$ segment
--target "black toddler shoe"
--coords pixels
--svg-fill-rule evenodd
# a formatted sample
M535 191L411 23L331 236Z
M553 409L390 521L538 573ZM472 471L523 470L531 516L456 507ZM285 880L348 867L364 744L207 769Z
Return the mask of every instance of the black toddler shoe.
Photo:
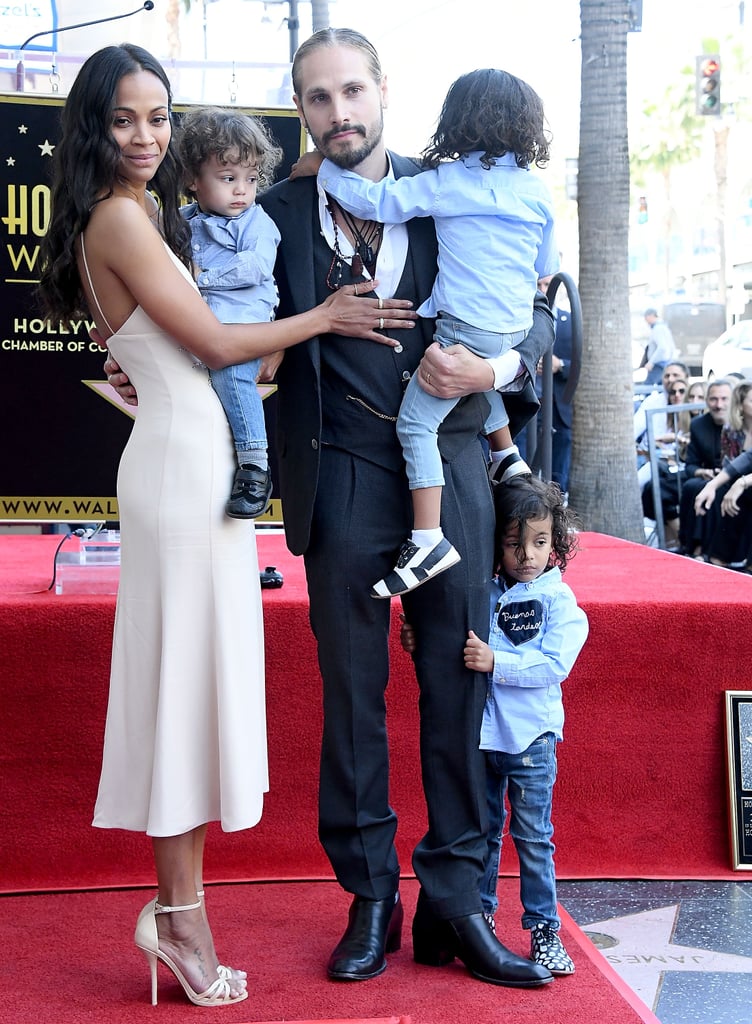
M367 980L383 973L387 966L386 955L400 949L404 910L398 894L383 900L369 900L357 896L353 899L349 912L348 925L342 938L330 956L327 967L327 975L334 980Z
M552 981L554 977L547 968L511 952L497 938L482 913L478 913L448 920L437 919L428 908L421 891L413 924L413 936L414 958L417 963L442 967L457 958L463 962L473 976L483 981L501 986L525 988L541 986Z
M272 491L272 482L270 472L252 464L242 465L236 470L231 491L231 495L226 504L225 511L229 517L240 519L253 519L263 514L269 507Z

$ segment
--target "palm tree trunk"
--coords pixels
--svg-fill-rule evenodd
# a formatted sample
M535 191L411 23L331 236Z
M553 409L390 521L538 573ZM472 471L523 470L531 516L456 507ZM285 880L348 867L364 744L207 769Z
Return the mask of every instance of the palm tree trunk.
M628 272L629 171L627 126L626 51L630 0L581 0L581 36L582 50L580 144L578 174L578 205L580 260L579 283L584 328L582 373L575 400L571 501L587 529L637 541L644 541L632 424L632 380Z

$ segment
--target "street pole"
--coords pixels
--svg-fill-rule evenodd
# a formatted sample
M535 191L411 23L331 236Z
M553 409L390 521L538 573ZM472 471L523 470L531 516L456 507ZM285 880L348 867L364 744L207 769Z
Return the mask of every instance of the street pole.
M311 0L312 12L312 29L314 33L318 31L329 27L329 5L328 0Z
M287 19L290 37L289 43L290 45L290 61L292 62L298 47L298 32L299 28L298 5L298 0L288 0L289 11L289 15Z

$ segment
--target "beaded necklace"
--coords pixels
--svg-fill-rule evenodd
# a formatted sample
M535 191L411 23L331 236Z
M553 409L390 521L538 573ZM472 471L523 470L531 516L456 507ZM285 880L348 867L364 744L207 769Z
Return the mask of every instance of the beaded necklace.
M340 206L331 196L327 195L327 207L332 219L334 237L333 256L326 282L330 289L335 290L340 286L344 267L348 262L341 250L339 242L339 229L337 221L337 213L341 215L344 224L350 232L354 251L350 264L353 277L361 277L365 267L371 277L375 277L376 260L383 237L384 224L375 221L361 220L359 224L354 217Z

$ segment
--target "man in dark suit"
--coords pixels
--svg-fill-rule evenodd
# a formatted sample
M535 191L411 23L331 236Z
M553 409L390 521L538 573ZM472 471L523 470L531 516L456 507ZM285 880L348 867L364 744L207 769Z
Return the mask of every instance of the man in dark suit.
M551 480L559 485L563 493L567 494L571 460L573 404L564 398L571 365L572 349L571 313L567 310L555 306L555 338L552 353L552 401ZM527 432L523 432L515 439L523 458L527 457ZM542 376L543 366L542 361L538 364L535 385L538 398L542 397ZM539 289L546 295L551 276L539 280ZM542 418L538 416L537 429L537 446L542 444Z
M721 466L721 433L728 416L732 388L728 381L721 379L709 383L705 397L707 411L693 419L690 424L690 438L687 448L679 508L679 539L681 552L690 555L706 553L707 542L712 538L719 510L712 508L706 516L698 517L695 512L695 499L707 482L719 473Z
M573 407L571 401L566 401L564 395L571 365L572 349L571 319L569 311L557 308L555 312L556 321L555 330L555 340L552 355L553 393L552 424L553 429L552 444L552 480L558 483L563 493L567 493L571 460Z
M394 843L397 821L389 802L385 692L389 675L390 603L371 599L368 588L388 571L410 525L411 505L395 421L404 388L432 341L432 322L420 320L415 329L389 333L401 343L396 350L334 335L313 339L288 351L278 371L278 461L287 544L305 559L312 627L317 640L324 702L318 833L340 883L353 897L346 931L329 959L328 973L333 979L366 980L386 969L386 953L399 948L403 912L398 893L400 870ZM428 809L428 829L412 858L422 888L413 929L415 959L439 965L459 956L477 978L500 985L533 986L552 980L548 971L507 951L482 917L479 888L484 863L486 819L479 730L486 687L485 676L464 670L462 652L469 627L484 638L488 631L487 581L492 569L493 516L484 456L478 438L488 406L475 392L458 405L441 430L440 446L444 460L443 525L461 552L462 562L403 598L418 644L415 661L420 690L422 780ZM317 188L316 178L304 177L275 185L259 200L282 232L276 271L282 317L312 307L340 284L351 283L372 294L371 278L378 278L378 295L411 298L416 306L429 294L436 271L436 242L430 218L390 227L348 217ZM372 179L416 173L417 164L386 151L381 130L388 92L375 50L358 32L327 28L302 43L292 71L297 110L318 149L339 164ZM529 381L540 354L552 341L552 323L541 296L534 325L519 354L495 371L520 391L506 396L510 416L528 416L537 403ZM484 391L494 370L472 355L470 360L422 370L420 380L435 393Z

